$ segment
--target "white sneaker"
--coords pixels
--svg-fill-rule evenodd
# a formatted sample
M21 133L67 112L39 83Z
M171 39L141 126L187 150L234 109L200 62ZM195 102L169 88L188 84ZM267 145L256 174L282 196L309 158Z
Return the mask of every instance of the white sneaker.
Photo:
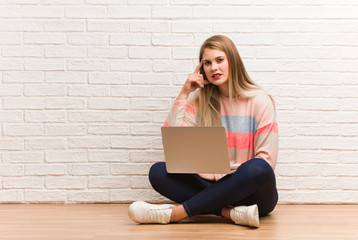
M172 214L172 209L169 208L176 205L166 204L151 204L141 201L136 201L129 206L128 213L129 217L135 222L140 223L157 223L166 224L170 222L171 212Z
M247 206L238 206L233 208L230 212L230 216L231 218L236 224L241 225L245 225L258 228L260 224L259 223L258 205L257 207L256 203L255 205Z

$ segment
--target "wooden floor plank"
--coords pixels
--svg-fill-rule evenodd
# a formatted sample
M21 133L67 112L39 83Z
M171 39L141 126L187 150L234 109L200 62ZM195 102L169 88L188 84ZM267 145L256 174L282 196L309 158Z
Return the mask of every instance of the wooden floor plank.
M326 239L358 239L358 205L278 205L271 215L260 219L261 227L257 229L236 225L222 218L208 215L199 216L188 219L181 223L162 225L151 224L147 225L133 223L127 216L128 205L124 204L75 204L71 205L61 204L1 204L0 209L0 239L35 239L39 240L44 239L48 240L65 239L194 239L282 239Z

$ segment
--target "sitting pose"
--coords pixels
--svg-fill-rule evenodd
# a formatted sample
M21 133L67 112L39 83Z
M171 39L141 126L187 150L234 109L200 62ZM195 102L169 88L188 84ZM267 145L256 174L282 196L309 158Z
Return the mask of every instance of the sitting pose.
M140 223L163 223L178 222L188 217L200 214L215 214L231 220L237 224L255 227L259 227L259 216L266 216L275 208L278 198L274 169L277 161L278 147L278 129L273 99L260 87L251 80L246 71L237 49L233 42L225 36L216 35L207 39L201 46L199 57L200 62L193 73L189 74L165 122L164 126L224 126L226 130L228 148L232 173L227 175L217 174L178 174L168 173L164 162L154 163L149 172L149 179L152 186L159 193L178 204L151 204L141 201L133 202L129 208L129 217L134 221Z

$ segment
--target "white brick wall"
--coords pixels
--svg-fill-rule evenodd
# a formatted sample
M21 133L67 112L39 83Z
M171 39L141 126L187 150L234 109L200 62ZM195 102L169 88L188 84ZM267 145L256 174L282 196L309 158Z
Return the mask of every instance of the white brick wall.
M0 196L0 203L49 202L75 203L82 202L128 202L141 199L151 201L167 201L151 189L146 175L151 164L164 159L161 145L160 128L187 75L196 65L200 44L212 34L226 34L236 43L250 76L275 96L280 127L280 153L276 173L281 203L356 203L358 198L358 70L357 66L358 54L358 2L351 0L310 1L302 0L237 1L233 0L82 0L28 1L0 0Z

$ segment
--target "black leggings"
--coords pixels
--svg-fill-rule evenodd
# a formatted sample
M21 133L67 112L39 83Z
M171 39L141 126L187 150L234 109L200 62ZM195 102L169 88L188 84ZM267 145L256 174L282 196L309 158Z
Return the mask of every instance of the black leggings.
M264 159L254 158L242 164L235 172L224 177L217 181L212 181L206 180L195 174L175 174L167 173L165 163L161 162L155 163L151 168L149 174L149 179L152 186L155 190L164 196L177 203L182 204L188 216L192 216L200 214L212 214L221 215L221 209L227 206L252 205L257 204L259 208L259 215L262 216L268 215L276 206L278 199L275 176L272 168Z

